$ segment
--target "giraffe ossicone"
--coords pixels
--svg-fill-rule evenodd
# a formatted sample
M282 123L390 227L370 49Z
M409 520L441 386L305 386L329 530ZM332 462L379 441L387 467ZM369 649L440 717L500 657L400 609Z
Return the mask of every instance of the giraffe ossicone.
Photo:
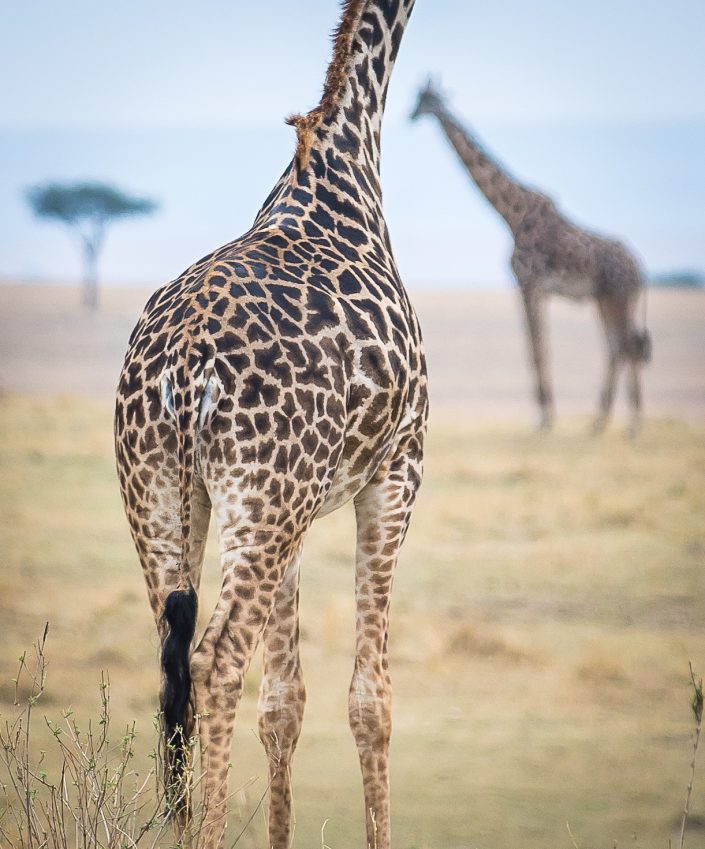
M270 770L269 846L289 847L291 827L291 764L302 723L305 690L299 654L298 577L303 540L313 520L353 499L356 512L356 655L349 697L349 721L360 754L368 844L384 849L390 846L388 757L391 699L387 652L388 612L393 573L420 482L427 413L426 369L418 323L397 271L382 210L379 176L379 136L388 82L414 0L345 0L321 104L307 116L295 120L298 150L245 234L199 261L151 297L131 336L118 388L115 421L117 467L123 500L162 643L162 701L169 781L182 789L174 803L178 832L187 835L190 815L187 764L192 734L199 734L205 811L199 845L207 849L222 846L231 740L244 675L260 639L264 647L264 670L259 700L259 728ZM210 515L217 526L223 578L219 597L200 638L194 645L197 597Z

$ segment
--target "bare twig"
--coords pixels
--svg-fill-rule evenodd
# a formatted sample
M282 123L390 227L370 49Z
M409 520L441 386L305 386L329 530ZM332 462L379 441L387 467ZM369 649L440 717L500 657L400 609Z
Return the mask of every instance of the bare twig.
M324 834L325 828L328 822L329 822L329 818L326 818L323 823L321 827L321 849L332 849L325 843Z
M35 755L33 745L36 707L45 689L47 663L45 650L48 631L46 627L42 638L36 643L33 664L26 652L19 658L19 670L14 680L17 715L5 719L0 729L0 793L5 796L0 807L0 844L9 849L135 849L148 842L152 847L166 838L173 845L177 845L167 836L172 827L162 815L165 798L163 785L156 782L158 755L154 753L155 765L145 778L138 776L131 766L136 733L134 725L127 727L117 746L110 743L110 708L109 679L103 674L100 685L100 707L97 721L89 722L83 732L71 711L65 711L60 724L43 717L59 756L58 775L51 779L45 751Z
M702 722L704 697L703 694L703 681L701 677L696 681L695 675L692 667L692 663L689 663L691 682L694 693L691 705L695 719L695 729L692 758L691 763L691 769L682 818L679 842L679 849L683 849L687 822L691 797L695 774L697 753L698 749Z
M163 748L159 746L149 754L153 763L146 776L140 776L131 765L135 750L136 730L134 724L128 725L117 743L111 743L110 683L106 674L102 675L100 685L100 705L97 718L82 726L70 710L64 711L60 723L44 717L58 761L57 773L52 777L45 752L34 753L36 706L45 689L47 661L45 653L46 629L42 638L36 643L34 661L25 653L20 657L15 686L17 714L0 725L0 798L0 844L3 849L154 849L160 844L180 849L190 840L198 846L201 828L208 815L207 802L201 802L193 812L192 822L181 840L172 837L173 819L170 813L186 804L191 808L192 794L202 783L203 775L196 775L193 766L197 738L189 739L185 778L180 777L171 788L163 784ZM269 783L234 843L238 842L262 806L269 789Z
M580 848L574 836L570 827L570 823L566 822L566 826L569 836L574 847L574 849L580 849Z

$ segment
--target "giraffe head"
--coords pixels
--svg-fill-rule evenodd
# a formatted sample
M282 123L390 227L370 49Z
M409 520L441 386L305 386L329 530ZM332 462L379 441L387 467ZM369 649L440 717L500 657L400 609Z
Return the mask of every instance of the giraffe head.
M410 120L415 120L425 114L436 114L444 105L444 98L440 90L438 83L429 77L419 92L415 107L410 115Z

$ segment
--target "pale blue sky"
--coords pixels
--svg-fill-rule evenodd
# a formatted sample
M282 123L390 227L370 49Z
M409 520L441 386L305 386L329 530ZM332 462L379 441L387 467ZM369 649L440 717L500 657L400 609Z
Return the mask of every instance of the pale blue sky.
M595 0L588 4L558 0L417 0L391 86L383 150L383 181L388 220L402 273L414 285L506 282L509 241L500 221L481 199L430 122L410 125L406 119L418 85L429 71L440 74L458 112L519 177L555 195L567 213L595 229L621 236L636 247L650 271L705 265L705 1ZM109 5L87 0L30 0L0 6L0 274L68 278L79 273L74 249L61 229L33 221L23 206L21 187L45 179L102 178L160 198L164 211L150 221L117 225L110 235L102 264L105 279L155 283L177 274L188 262L244 230L293 150L292 131L281 123L287 113L309 109L317 100L330 50L329 34L338 16L336 0L185 1L127 0Z

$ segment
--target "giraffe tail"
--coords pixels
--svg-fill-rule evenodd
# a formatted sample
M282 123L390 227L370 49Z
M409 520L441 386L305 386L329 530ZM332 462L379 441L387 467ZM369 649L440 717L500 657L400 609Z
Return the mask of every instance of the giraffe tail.
M196 444L198 431L214 393L208 365L208 352L198 352L190 345L172 357L171 367L162 379L162 399L166 412L175 424L178 449L180 519L182 539L178 586L166 597L162 614L166 632L161 649L162 682L160 703L165 750L164 759L167 800L177 814L188 814L188 787L190 743L195 721L192 705L192 681L190 663L191 646L194 638L198 611L198 597L190 576L190 541L192 517L192 497L197 458Z
M188 590L173 590L165 600L163 616L168 628L168 633L162 645L161 662L163 677L161 696L161 708L165 748L165 762L167 795L178 809L182 808L183 794L181 785L188 765L189 740L193 727L193 713L191 706L190 646L194 636L197 616L197 594L191 586Z
M652 357L652 344L651 337L646 325L647 313L647 288L644 284L638 294L641 304L641 329L632 328L627 342L628 348L628 357L634 361L646 364L650 362Z

